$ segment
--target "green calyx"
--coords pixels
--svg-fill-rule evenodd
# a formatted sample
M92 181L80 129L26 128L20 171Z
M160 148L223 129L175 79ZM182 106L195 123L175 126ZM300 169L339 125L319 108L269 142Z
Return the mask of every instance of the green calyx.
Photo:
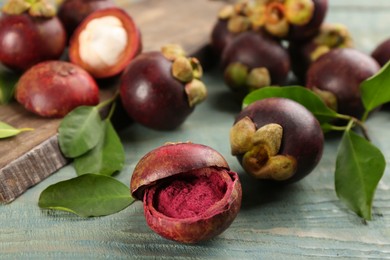
M241 63L237 62L236 62L229 64L225 70L224 74L228 82L230 82L229 86L230 86L234 89L232 90L237 90L242 88L245 87L247 78L249 73L249 68L245 65Z
M334 23L336 24L326 24L322 25L319 33L313 40L317 47L310 53L310 57L311 61L314 61L327 52L332 49L339 48L353 48L353 40L346 26L340 24Z
M286 16L289 23L296 25L304 25L310 22L314 14L314 7L315 9L314 2L311 0L286 0L284 4L285 10L285 16Z
M225 71L225 76L227 80L231 83L230 86L235 90L241 89L245 88L248 92L250 92L265 86L269 86L271 84L271 80L269 72L267 68L263 67L259 67L251 69L247 66L243 64L238 62L234 62L229 65L228 66Z
M323 24L318 35L314 40L317 44L320 44L325 45L331 48L342 47L353 47L353 40L351 35L348 29L345 25L337 23L332 23L334 24Z
M296 159L288 155L279 154L283 135L283 129L281 125L273 123L268 124L256 129L256 127L252 120L248 117L244 117L233 126L230 131L230 137L231 151L232 155L242 155L242 165L246 172L252 176L259 179L270 179L279 181L289 179L295 174L297 167L297 163Z
M3 6L2 11L5 13L11 15L18 15L22 14L26 12L30 15L34 17L43 17L47 18L54 17L56 14L56 9L55 7L50 1L46 0L10 0Z
M207 98L207 89L204 83L200 80L203 74L203 70L201 65L198 59L193 57L187 57L185 52L181 46L174 44L170 44L162 47L161 51L164 57L171 61L172 61L172 69L171 67L172 76L177 80L184 83L184 88L186 95L187 93L189 107L193 107Z

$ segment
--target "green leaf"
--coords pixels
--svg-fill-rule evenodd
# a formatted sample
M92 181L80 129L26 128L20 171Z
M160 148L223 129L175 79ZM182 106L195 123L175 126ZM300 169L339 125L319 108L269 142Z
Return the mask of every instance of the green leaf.
M321 124L329 122L333 119L338 117L338 113L326 106L324 102L314 93L308 89L304 87L300 86L288 86L284 87L264 87L250 93L244 98L243 103L243 108L254 102L263 99L273 97L279 97L288 98L297 102L301 104L311 111Z
M122 210L129 206L134 200L130 194L129 188L124 184L109 176L90 174L85 174L72 179L56 183L48 187L41 193L38 204L42 208L61 210L71 212L83 217L102 216L113 214Z
M10 125L0 121L0 139L2 138L6 138L18 135L19 134L22 132L27 131L31 131L34 129L30 128L19 128L19 129L14 127Z
M71 111L61 122L59 129L59 143L62 153L69 158L75 158L85 153L95 147L104 134L104 125L101 119L98 108L93 106L80 106Z
M382 67L380 71L373 76L367 79L360 84L360 88L363 104L367 112L371 111L379 106L384 104L390 102L390 60L386 65Z
M349 130L344 132L344 133L337 155L335 177L335 187L337 195L342 202L343 202L358 215L363 218L369 220L371 219L371 211L374 194L377 186L384 172L386 163L383 155L380 150L364 138Z
M14 73L9 71L3 70L0 67L0 105L6 104L10 102L13 98L15 87L18 80L18 75Z
M119 171L123 168L125 159L125 154L124 149L119 137L116 132L110 121L105 121L105 136L98 143L94 148L85 154L79 157L75 158L74 162L74 166L78 175L90 173L107 175L111 175L115 172Z

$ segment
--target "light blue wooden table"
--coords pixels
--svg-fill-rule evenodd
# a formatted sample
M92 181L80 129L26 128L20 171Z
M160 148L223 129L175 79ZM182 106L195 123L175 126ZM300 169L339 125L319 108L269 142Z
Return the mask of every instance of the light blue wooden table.
M386 169L385 175L379 185L374 201L373 220L365 224L339 202L334 191L333 176L336 150L340 139L335 138L327 139L323 157L317 168L307 177L300 182L279 190L272 190L256 182L245 174L235 158L230 155L229 138L229 130L239 109L221 80L219 73L213 72L205 75L205 80L209 88L209 96L206 102L200 105L180 129L170 132L157 132L135 124L122 131L121 136L126 148L126 168L116 177L128 186L132 171L139 159L150 150L166 142L189 141L209 145L224 155L233 170L239 172L243 187L243 203L241 211L229 229L215 239L199 245L184 245L163 239L154 233L147 227L143 214L142 203L138 201L120 213L105 217L84 219L72 214L64 212L41 210L37 205L39 195L46 187L59 181L75 177L75 173L71 165L65 167L27 192L10 204L0 206L0 259L130 259L147 258L170 259L174 257L182 259L208 258L219 259L296 259L339 258L390 259L390 168ZM369 53L378 42L390 36L390 1L332 1L327 20L341 22L347 25L354 36L358 48ZM389 168L390 152L390 111L380 111L368 121L368 128L372 138L385 155Z

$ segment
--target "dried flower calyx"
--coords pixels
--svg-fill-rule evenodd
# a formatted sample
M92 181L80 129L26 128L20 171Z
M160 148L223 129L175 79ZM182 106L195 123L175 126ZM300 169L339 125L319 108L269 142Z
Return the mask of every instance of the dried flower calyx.
M203 70L201 65L198 59L194 57L187 57L186 53L180 45L174 44L169 44L162 47L161 52L168 60L172 61L172 76L176 79L185 84L185 92L187 93L190 107L192 107L201 102L206 98L207 94L207 90L205 84L200 80L203 74Z
M36 17L44 17L48 18L52 17L56 15L56 9L54 5L49 1L45 0L37 0L33 1L25 0L10 0L3 6L2 11L5 13L12 15L18 15L23 13L28 12L29 15Z

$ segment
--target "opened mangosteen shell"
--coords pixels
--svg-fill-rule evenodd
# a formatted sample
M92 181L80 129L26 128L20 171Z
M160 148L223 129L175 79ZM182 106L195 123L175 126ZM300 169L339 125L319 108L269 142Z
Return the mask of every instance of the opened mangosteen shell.
M121 73L125 68L142 50L142 40L141 33L135 22L129 14L123 9L116 7L109 8L101 9L89 14L76 29L70 39L69 48L69 57L71 62L80 66L89 72L94 78L107 78L115 76ZM127 31L127 45L125 49L121 54L115 65L107 68L96 68L83 61L79 53L80 46L79 39L80 35L86 27L90 21L94 20L94 19L113 16L119 19L122 23L123 28Z
M115 2L112 0L68 0L63 2L60 6L58 10L58 16L64 25L69 37L70 38L74 31L83 20L89 15L95 11L111 7L115 7Z
M174 143L164 145L148 153L138 162L132 175L130 186L131 193L136 199L141 200L143 199L145 190L149 186L153 185L158 181L171 176L197 169L208 167L217 167L227 169L229 169L229 165L221 154L209 147L204 145L191 143Z
M196 243L210 239L220 234L230 226L240 210L242 197L242 189L237 173L230 171L227 163L223 156L213 149L207 146L193 143L173 143L161 146L148 153L140 160L136 166L131 179L130 188L132 195L137 199L144 201L144 211L147 224L154 231L161 236L174 241L182 243ZM198 215L189 217L178 217L168 216L157 209L156 202L156 195L159 191L160 187L165 183L179 179L186 174L197 174L192 172L206 173L206 177L212 174L220 174L220 179L225 181L226 190L222 198L203 212Z

